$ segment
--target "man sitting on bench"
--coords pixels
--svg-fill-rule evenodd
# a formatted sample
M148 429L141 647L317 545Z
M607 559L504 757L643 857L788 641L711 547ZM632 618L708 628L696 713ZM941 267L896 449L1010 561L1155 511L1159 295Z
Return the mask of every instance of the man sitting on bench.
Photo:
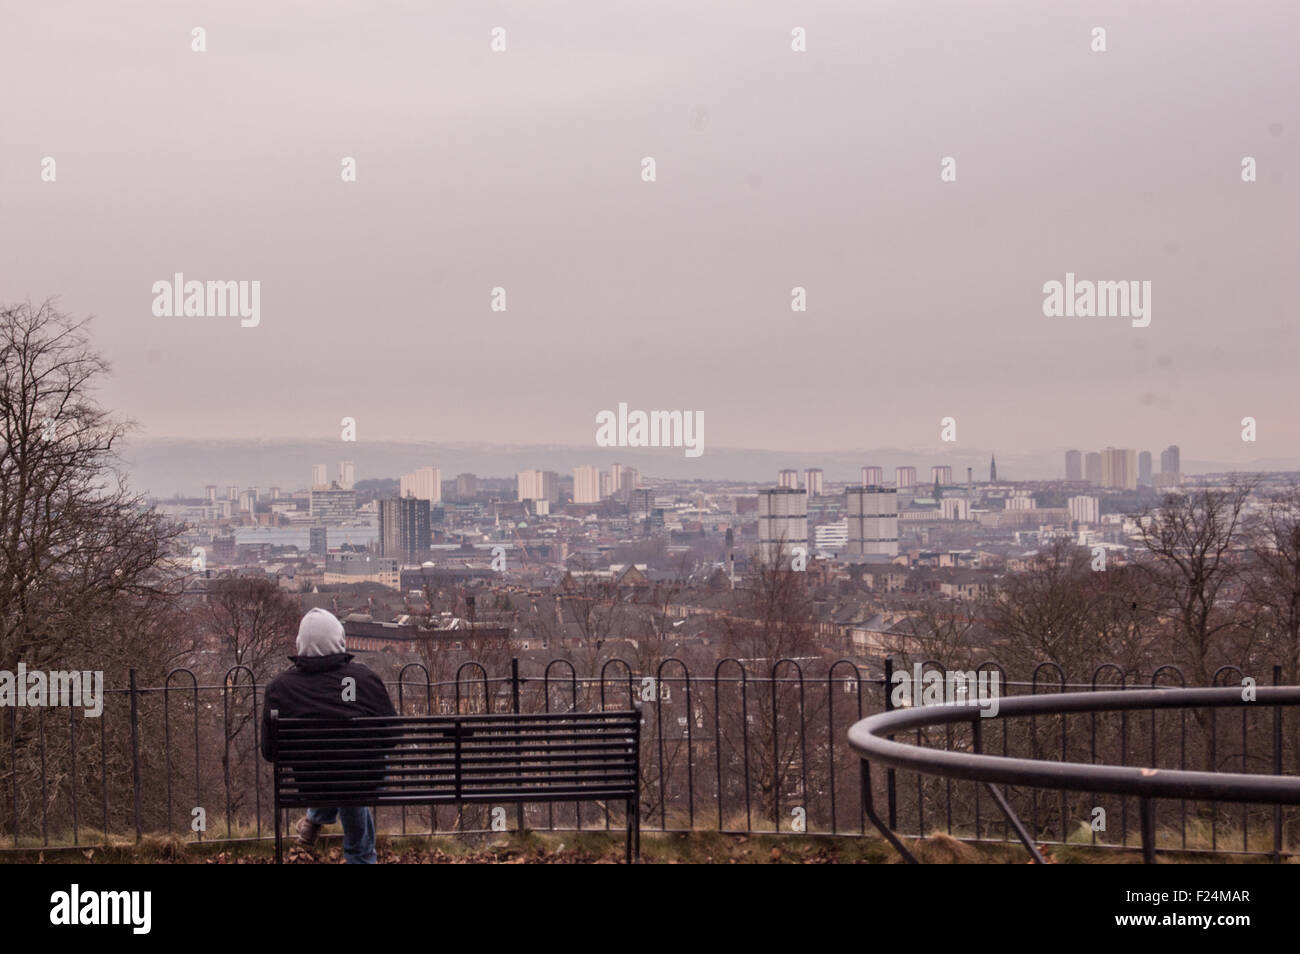
M353 661L354 656L345 651L344 627L328 610L314 608L303 617L296 640L297 655L289 657L294 665L272 681L266 689L263 718L262 755L271 762L272 710L276 710L281 718L348 718L362 716L391 716L396 714L383 682L371 669ZM344 857L348 864L376 864L375 825L369 808L361 806L312 807L297 824L297 840L306 847L314 846L321 827L342 820Z

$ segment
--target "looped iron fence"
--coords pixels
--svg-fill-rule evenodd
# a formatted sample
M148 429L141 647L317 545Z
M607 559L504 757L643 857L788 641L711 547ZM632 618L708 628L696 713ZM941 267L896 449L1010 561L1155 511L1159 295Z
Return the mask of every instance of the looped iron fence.
M647 830L688 831L704 825L724 833L774 832L855 837L873 831L865 807L883 801L889 830L903 836L947 835L973 842L1081 843L1120 849L1131 846L1128 823L1138 795L1071 793L1066 785L1009 786L992 799L986 786L888 761L864 791L859 754L849 743L850 726L878 712L914 718L917 710L896 710L893 692L900 677L949 678L957 673L934 659L897 673L891 659L721 659L700 667L680 658L657 660L644 671L615 657L584 673L568 658L499 667L472 660L437 677L424 662L395 666L388 687L400 713L410 714L597 711L642 705L641 814ZM265 685L244 665L217 674L177 668L153 686L141 686L134 671L123 687L105 687L98 717L78 709L12 708L0 715L0 835L6 848L76 848L147 833L176 835L193 842L266 838L273 827L270 772L261 762L259 746ZM1107 663L1073 681L1054 663L1026 669L1017 682L992 658L962 675L962 686L997 680L1006 714L1025 700L1122 696L1132 708L1029 709L1022 718L924 724L906 721L889 730L917 746L968 754L975 734L989 754L1033 760L1202 770L1211 773L1300 773L1300 730L1286 706L1144 710L1135 705L1144 692L1176 693L1187 680L1177 668L1160 667L1147 676ZM1166 848L1288 857L1297 843L1300 815L1288 800L1259 805L1181 796L1160 805ZM405 834L483 831L502 815L481 806L380 809L380 831ZM513 806L514 827L561 831L611 827L608 808L588 803ZM1109 813L1109 830L1080 830L1079 819L1095 805ZM1219 668L1215 684L1246 680L1249 666Z

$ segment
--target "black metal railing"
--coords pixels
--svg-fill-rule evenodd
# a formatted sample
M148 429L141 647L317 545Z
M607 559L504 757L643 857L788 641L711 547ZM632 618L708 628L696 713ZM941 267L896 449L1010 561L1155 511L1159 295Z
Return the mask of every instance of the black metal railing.
M1300 706L1300 687L1251 689L1227 688L1121 690L1050 694L1000 700L996 710L966 699L885 712L861 720L848 731L848 742L861 759L863 812L909 863L918 861L875 810L871 779L871 763L942 777L979 783L986 789L1037 864L1045 861L1033 837L999 787L1009 785L1138 798L1143 860L1152 864L1157 856L1157 800L1225 802L1266 804L1274 808L1274 857L1281 860L1281 807L1300 805L1300 776L1281 774L1283 708ZM989 754L983 751L982 738L987 716L995 720L1081 714L1152 712L1151 751L1156 752L1156 711L1234 708L1250 706L1270 711L1272 722L1273 774L1158 768L1154 762L1139 766L1095 764L1058 760ZM950 744L941 749L895 741L895 736L914 730L955 725L969 728L966 752ZM1182 732L1180 749L1185 764L1186 732Z
M642 705L641 812L645 829L862 835L869 831L859 758L848 742L849 727L870 715L893 711L894 666L843 659L827 663L788 659L760 662L726 659L696 670L672 657L643 673L617 658L585 677L565 658L525 673L516 659L503 674L471 661L443 680L417 662L403 667L389 687L400 713L415 714L592 711ZM260 759L262 686L246 666L204 680L187 668L170 672L160 686L140 687L133 672L125 688L104 690L104 712L96 720L75 709L12 709L0 716L0 834L8 848L90 846L125 836L170 832L192 841L269 838L272 830L271 768ZM1039 711L984 727L984 750L1008 757L1248 773L1295 774L1300 767L1300 738L1282 729L1292 710L1246 705L1237 713L1115 709L1061 713ZM988 790L972 783L891 764L872 781L871 804L883 802L889 830L906 835L945 833L964 840L1009 842L1022 836L1003 812L990 810ZM1290 804L1239 805L1189 796L1162 804L1155 819L1166 837L1161 847L1287 857L1291 851L1290 829L1300 818ZM1142 820L1137 796L1111 792L1083 798L1063 788L1013 785L1001 793L1035 844L1086 844L1104 848L1134 847L1129 816ZM999 673L1004 699L1060 693L1141 692L1116 666L1100 666L1083 681L1073 682L1054 663L1041 664L1025 679L1010 682L1000 664L990 660L977 669ZM380 831L408 834L491 830L501 819L485 805L425 809L380 808ZM597 805L546 804L515 807L514 827L561 830L610 828L610 817ZM915 744L953 752L969 751L971 729L958 724L908 725ZM1185 684L1175 667L1159 667L1143 684ZM1103 808L1111 822L1104 830L1086 825L1094 808ZM1214 682L1239 680L1244 670L1224 666ZM929 660L925 672L947 672Z

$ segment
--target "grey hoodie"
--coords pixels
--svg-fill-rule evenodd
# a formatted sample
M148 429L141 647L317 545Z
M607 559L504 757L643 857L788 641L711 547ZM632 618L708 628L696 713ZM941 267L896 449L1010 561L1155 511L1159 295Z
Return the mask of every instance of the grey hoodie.
M345 639L344 628L339 620L327 610L317 607L309 611L301 621L296 643L296 652L298 656L309 657L332 655L345 652Z

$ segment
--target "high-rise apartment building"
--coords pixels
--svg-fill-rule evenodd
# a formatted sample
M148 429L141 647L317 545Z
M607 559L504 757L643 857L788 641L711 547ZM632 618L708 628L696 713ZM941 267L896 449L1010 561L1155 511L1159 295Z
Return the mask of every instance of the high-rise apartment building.
M808 544L807 493L802 490L786 487L762 490L758 494L759 561L770 564L780 560L785 564L782 568L789 568L795 547L803 547L806 553Z
M861 473L862 487L880 485L884 483L884 471L883 467L875 466L865 466L861 468Z
M554 503L558 501L559 493L559 475L554 471L526 470L517 473L517 492L519 500L546 500Z
M581 465L574 468L574 495L573 500L575 504L587 504L598 503L600 499L599 470L593 465Z
M1100 522L1099 498L1090 496L1076 496L1068 498L1067 503L1070 519L1080 523L1095 524Z
M559 473L551 471L541 471L541 486L543 499L553 502L558 502L560 493L559 484Z
M648 489L632 489L629 494L629 515L633 520L642 521L649 517L654 509L654 490Z
M1180 451L1178 445L1169 445L1161 454L1161 472L1152 476L1152 482L1154 487L1161 490L1169 490L1177 487L1182 483Z
M945 465L936 465L931 467L931 484L936 482L942 487L952 485L952 470L951 466Z
M314 489L320 488L325 489L329 488L328 469L327 464L314 464L312 471L312 479L311 488Z
M793 469L781 469L778 475L778 487L788 489L798 489L798 471Z
M403 562L414 563L421 562L427 557L431 540L430 529L430 502L422 498L412 497L393 497L379 501L379 555L383 557L395 557Z
M327 543L327 531L325 527L321 526L313 526L309 528L309 552L313 557L324 558L328 552Z
M354 466L354 462L350 460L344 460L339 462L339 487L344 490L350 490L354 488L355 483Z
M845 519L836 522L823 524L815 526L813 532L813 543L815 551L819 553L837 553L843 551L847 545L847 527Z
M310 513L316 523L323 525L337 525L355 520L356 516L356 490L332 489L313 489L310 493Z
M478 491L478 479L476 475L472 473L462 473L456 477L456 494L458 499L463 500L470 499L477 495Z
M848 531L846 552L852 555L883 555L892 557L898 555L898 504L897 489L876 484L858 487L849 487L846 491L846 520Z
M1079 450L1068 450L1065 456L1065 479L1068 481L1081 481L1084 479L1083 472L1083 456Z
M1152 482L1152 454L1148 451L1143 451L1138 454L1138 486L1151 486Z
M1108 448L1102 451L1102 486L1117 489L1137 489L1137 455L1136 450Z
M1138 471L1138 455L1136 449L1122 449L1117 452L1117 472L1116 476L1117 486L1122 489L1133 490L1137 489ZM1118 471L1122 465L1122 474Z
M605 491L605 475L602 475L602 496L608 496L620 501L626 501L630 499L631 490L636 489L639 479L639 475L636 469L626 465L614 463L608 473L608 492Z
M520 501L529 500L546 499L542 487L542 472L538 470L525 470L517 473L517 496Z
M210 504L215 504L217 499L217 485L205 485L205 492L207 499Z
M819 468L810 468L805 470L805 489L810 496L821 496L824 491L824 471Z
M1161 473L1166 474L1181 475L1180 448L1176 445L1170 445L1161 454Z
M1116 449L1112 447L1108 447L1101 450L1102 468L1102 472L1101 485L1108 488L1115 487L1116 469Z
M441 475L440 468L434 467L423 467L410 474L402 475L399 479L399 496L404 497L412 497L428 501L431 506L441 502Z
M1102 486L1102 455L1097 452L1087 452L1085 459L1085 478L1088 483L1098 486Z
M910 488L916 485L916 468L913 466L901 466L896 468L896 478L895 482L898 489Z

